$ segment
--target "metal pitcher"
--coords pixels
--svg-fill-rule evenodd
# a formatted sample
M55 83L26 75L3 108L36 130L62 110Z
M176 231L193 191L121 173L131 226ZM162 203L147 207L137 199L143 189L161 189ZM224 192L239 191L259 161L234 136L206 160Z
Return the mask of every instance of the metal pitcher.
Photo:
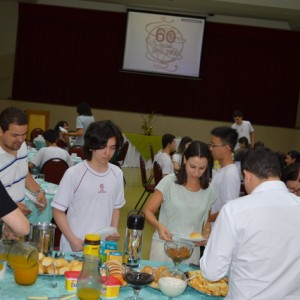
M51 223L42 222L38 222L38 223L31 224L32 228L31 229L31 236L30 240L35 243L36 243L38 250L38 251L43 253L47 256L49 252L53 251L54 245L55 231L56 225L55 225Z

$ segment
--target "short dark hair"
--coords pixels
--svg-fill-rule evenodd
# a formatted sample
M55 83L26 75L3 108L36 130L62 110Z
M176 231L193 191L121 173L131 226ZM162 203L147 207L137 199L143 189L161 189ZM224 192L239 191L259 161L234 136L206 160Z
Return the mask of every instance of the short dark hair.
M282 178L285 183L288 181L300 181L300 164L295 163L285 167L283 174L283 176Z
M207 158L208 162L207 168L206 169L202 176L199 178L201 187L205 189L209 186L210 178L210 168L212 165L212 159L211 152L207 144L203 142L195 140L189 146L185 151L183 155L182 164L180 171L177 173L175 173L177 178L176 183L182 185L186 183L187 182L187 178L186 167L184 162L184 158L187 160L191 157Z
M239 110L235 110L233 113L233 118L238 117L242 117L243 116L241 111Z
M292 150L288 152L287 151L287 155L288 155L293 159L295 159L295 163L300 163L300 153L296 150Z
M77 108L77 112L79 115L92 116L92 112L90 107L88 103L84 102L80 102L79 104L78 102Z
M226 144L230 146L233 153L238 138L238 134L236 130L230 127L226 126L215 127L211 132L211 135L215 136L220 138L223 144Z
M55 143L56 142L58 138L58 134L55 130L51 129L49 129L45 131L44 135L44 139L51 143Z
M92 155L92 150L103 149L107 144L108 139L113 138L111 137L116 137L117 142L116 147L119 148L123 145L124 139L121 131L118 126L114 124L111 120L105 120L101 121L97 121L90 124L87 129L84 136L84 146L83 146L86 159L91 161Z
M277 154L268 148L264 147L249 149L247 153L243 159L241 163L241 171L245 170L250 172L259 178L264 179L271 177L280 177L281 173L281 169L279 160Z
M9 125L11 124L15 124L20 126L29 124L28 123L28 120L25 114L21 109L14 107L8 107L1 112L0 117L0 126L3 132L7 131L9 129Z
M167 147L168 144L172 143L175 138L175 136L171 134L164 134L162 137L162 147L163 149Z

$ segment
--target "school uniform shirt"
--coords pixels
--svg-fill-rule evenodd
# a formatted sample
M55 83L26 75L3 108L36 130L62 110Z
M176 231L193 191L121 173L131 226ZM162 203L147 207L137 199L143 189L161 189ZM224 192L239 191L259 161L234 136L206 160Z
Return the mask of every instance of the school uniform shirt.
M59 147L49 146L50 147L45 147L40 149L36 154L32 161L33 164L37 167L41 168L44 164L47 161L54 158L59 158L65 161L66 161L69 166L73 166L73 162L71 157L67 151Z
M229 292L225 299L229 300L296 300L300 299L300 236L299 232L300 224L300 198L289 192L282 181L266 181L256 187L251 194L227 203L222 209L215 223L203 256L200 260L200 268L203 274L208 280L215 281L227 275L229 282Z
M51 205L56 208L62 211L68 210L67 217L70 227L75 235L83 240L86 234L91 233L97 234L101 228L111 226L113 210L121 208L125 203L124 194L123 173L120 168L112 164L108 164L108 170L103 173L96 172L88 164L86 160L66 170L64 175L59 185L59 189L54 198ZM60 243L60 250L65 252L72 251L69 243L63 234Z

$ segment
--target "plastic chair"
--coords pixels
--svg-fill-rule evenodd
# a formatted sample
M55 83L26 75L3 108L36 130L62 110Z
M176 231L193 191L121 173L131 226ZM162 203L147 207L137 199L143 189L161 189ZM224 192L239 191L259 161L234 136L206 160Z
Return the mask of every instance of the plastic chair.
M26 146L29 147L36 148L35 144L32 142L28 140L25 140Z
M115 165L116 165L121 168L121 167L124 163L128 150L129 146L129 142L127 140L122 146L116 154L115 152L115 154L109 162Z
M46 175L45 176L45 181L51 182L58 185L63 176L65 172L69 167L66 161L63 160L59 158L53 158L45 162L41 168L41 173Z
M64 149L68 147L68 146L63 140L59 139L56 141L56 145L59 147Z
M149 144L150 153L151 157L152 163L154 162L154 153L153 146L150 142Z
M153 177L154 175L155 186L159 183L163 176L162 171L162 170L159 164L155 161L153 165L153 175L154 173Z
M140 163L140 168L142 183L144 190L142 194L136 204L134 208L135 210L139 209L137 210L141 211L143 207L150 195L150 194L154 192L155 188L155 184L151 184L147 178L147 174L144 160L142 156L139 157ZM144 196L147 192L148 193L145 199L143 201ZM143 200L142 204L140 208L138 208L140 203Z
M30 141L33 142L34 138L35 138L39 135L40 135L44 136L44 132L45 133L43 129L39 128L36 128L32 129L32 130L30 134Z
M72 145L74 146L70 147L69 152L70 156L73 153L75 153L84 160L85 158L83 147L84 146L78 145Z

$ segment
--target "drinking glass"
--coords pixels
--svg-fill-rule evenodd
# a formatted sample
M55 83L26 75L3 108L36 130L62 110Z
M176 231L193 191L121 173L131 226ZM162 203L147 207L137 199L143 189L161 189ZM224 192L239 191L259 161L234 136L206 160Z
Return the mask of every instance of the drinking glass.
M139 293L143 286L144 286L151 283L154 279L154 275L152 274L147 273L133 270L132 268L127 266L123 266L122 273L123 279L132 287L134 294L134 296L126 298L125 300L143 300L143 298L139 297Z
M158 281L159 287L162 293L167 296L169 300L182 294L185 290L187 286L187 282L186 281L187 279L183 271L171 269L165 269L160 275Z
M178 241L170 241L172 242L167 241L164 245L164 249L167 256L168 256L173 260L174 266L174 270L177 271L180 263L187 259L192 255L194 247L194 245L190 243Z

